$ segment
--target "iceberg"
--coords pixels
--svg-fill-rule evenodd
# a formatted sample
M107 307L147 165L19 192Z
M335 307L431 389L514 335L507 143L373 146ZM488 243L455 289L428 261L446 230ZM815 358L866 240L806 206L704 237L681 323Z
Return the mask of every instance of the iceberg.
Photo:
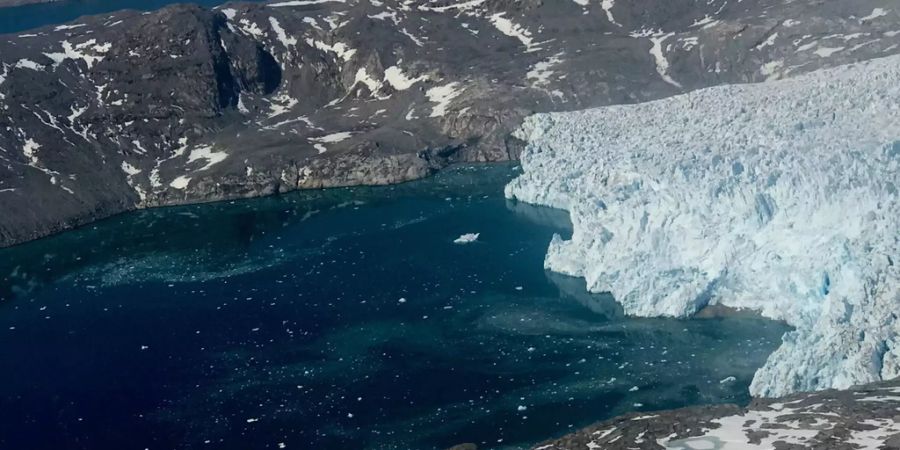
M516 135L528 143L521 157L523 173L505 188L507 198L568 210L574 229L570 240L554 235L545 259L546 269L586 279L588 291L611 293L629 315L687 317L709 304L750 309L794 327L754 377L750 390L755 396L780 396L799 391L841 388L900 376L900 200L900 55L819 71L784 80L754 84L717 86L647 103L529 116Z
M472 243L478 240L480 233L467 233L461 235L453 241L456 244L467 244Z

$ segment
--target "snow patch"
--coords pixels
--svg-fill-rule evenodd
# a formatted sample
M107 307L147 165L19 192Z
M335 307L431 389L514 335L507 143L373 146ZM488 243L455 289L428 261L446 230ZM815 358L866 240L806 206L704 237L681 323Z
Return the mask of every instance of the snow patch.
M888 11L882 8L874 8L870 14L859 19L860 22L865 22L873 20L877 18L887 16Z
M34 166L40 163L36 155L36 151L41 148L41 145L32 139L29 138L25 140L22 150L24 155L28 160L30 165Z
M206 170L226 159L228 154L224 152L217 152L213 151L213 147L209 145L193 148L189 155L188 164L198 160L203 160L207 163L201 168L198 171Z
M353 133L348 131L344 131L330 134L318 137L308 138L310 141L324 144L341 142L348 139L352 137Z
M54 28L54 31L61 31L74 29L86 26L86 24L73 24L69 25L60 25Z
M284 7L305 6L321 4L326 3L345 3L345 0L294 0L290 1L280 2L268 4L267 6L272 7Z
M272 28L275 32L278 39L285 47L289 47L296 46L298 40L294 37L289 37L279 23L276 18L270 16L269 21Z
M662 44L665 40L675 34L670 32L669 34L650 36L649 38L652 44L651 48L649 52L654 59L657 71L662 79L667 83L680 89L683 86L670 77L668 73L669 65L669 60L665 57Z
M608 21L613 24L620 27L623 26L616 21L613 15L612 10L614 6L614 0L602 0L601 6L605 13Z
M425 93L430 102L436 103L432 110L430 117L439 117L445 115L450 104L462 91L462 88L458 88L459 83L455 82L452 82L445 85L431 88Z
M230 8L224 8L220 10L224 15L225 15L228 20L233 20L237 13L236 9Z
M67 59L80 60L84 61L88 69L92 69L93 65L102 60L107 52L111 49L111 43L97 44L96 40L92 39L76 45L71 44L69 41L62 41L62 52L43 53L54 62L53 66L56 67Z
M490 15L490 22L503 34L517 39L526 47L527 51L531 51L539 49L534 42L531 32L525 28L513 22L509 19L504 17L505 12Z
M833 54L844 50L844 47L837 47L833 48L829 47L821 47L820 45L814 53L819 57L826 58L832 56Z
M418 9L422 11L438 12L459 11L467 11L475 8L483 4L487 0L472 0L464 2L456 3L444 6L434 7L419 4Z
M38 71L39 70L43 70L44 66L33 61L28 59L21 59L16 62L15 68L26 68L32 70Z
M309 46L316 48L323 51L334 53L343 61L349 61L357 51L343 43L339 42L332 45L312 39L307 39L306 42Z
M179 176L170 183L170 187L175 189L184 190L188 185L191 179L190 177L183 176Z
M563 54L560 53L537 63L526 74L526 78L532 81L532 86L539 88L546 86L555 72L551 69L562 61L560 58Z
M399 91L406 90L416 83L428 79L428 78L425 74L415 78L408 78L398 66L391 66L385 70L384 79L390 86Z
M121 170L125 173L130 177L138 174L142 171L133 166L124 160L121 165Z

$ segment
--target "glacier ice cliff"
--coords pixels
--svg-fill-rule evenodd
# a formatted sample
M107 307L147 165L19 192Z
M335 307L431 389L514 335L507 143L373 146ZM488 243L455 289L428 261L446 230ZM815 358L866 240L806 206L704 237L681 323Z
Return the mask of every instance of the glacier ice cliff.
M590 291L612 293L629 315L687 317L710 303L756 310L770 318L786 321L795 328L756 374L750 390L756 396L780 396L797 391L839 388L900 376L900 200L900 57L887 57L773 82L715 87L647 103L530 116L517 134L529 143L522 156L523 174L506 187L507 198L569 210L574 229L571 240L553 237L544 266L556 272L585 278Z

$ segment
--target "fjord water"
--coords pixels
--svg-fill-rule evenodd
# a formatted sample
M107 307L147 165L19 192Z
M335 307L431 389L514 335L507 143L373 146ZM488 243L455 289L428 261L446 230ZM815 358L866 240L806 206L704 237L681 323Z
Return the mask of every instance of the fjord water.
M749 380L786 331L784 325L749 317L684 320L626 318L610 297L585 294L583 281L544 272L541 261L553 232L568 233L564 212L506 202L501 188L516 172L510 165L459 167L422 181L389 187L298 192L276 197L130 213L43 240L0 251L0 427L0 449L138 449L207 448L226 449L434 449L471 441L485 448L518 448L616 414L703 403L746 402ZM464 245L452 243L459 235L480 232L479 241Z
M7 33L15 33L47 25L65 23L86 15L94 15L103 14L125 9L144 11L159 9L167 5L180 2L173 0L61 0L48 3L40 3L7 8L0 8L0 34ZM221 0L194 0L188 3L198 4L205 7L213 7L225 2ZM252 2L257 0L246 0Z

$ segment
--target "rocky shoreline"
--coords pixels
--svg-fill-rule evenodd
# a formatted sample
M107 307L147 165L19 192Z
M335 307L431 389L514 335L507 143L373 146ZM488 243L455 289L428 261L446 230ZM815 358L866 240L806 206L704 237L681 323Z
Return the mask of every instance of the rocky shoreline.
M900 450L900 379L841 390L831 390L797 394L778 399L757 399L744 408L734 405L704 405L665 411L632 413L597 423L561 437L536 444L531 450L574 450L595 449L612 450L789 449L842 450L861 449ZM481 447L475 444L461 444L448 450L476 450Z
M231 3L212 9L179 4L149 13L124 11L0 37L0 204L7 213L0 217L0 247L24 242L125 211L152 207L268 195L298 189L400 182L423 177L454 162L515 160L522 145L509 135L529 114L646 101L717 84L755 82L900 52L897 14L886 0L842 1L825 4L812 0L787 3L774 0L690 2L560 2L485 0L466 1L352 2Z

